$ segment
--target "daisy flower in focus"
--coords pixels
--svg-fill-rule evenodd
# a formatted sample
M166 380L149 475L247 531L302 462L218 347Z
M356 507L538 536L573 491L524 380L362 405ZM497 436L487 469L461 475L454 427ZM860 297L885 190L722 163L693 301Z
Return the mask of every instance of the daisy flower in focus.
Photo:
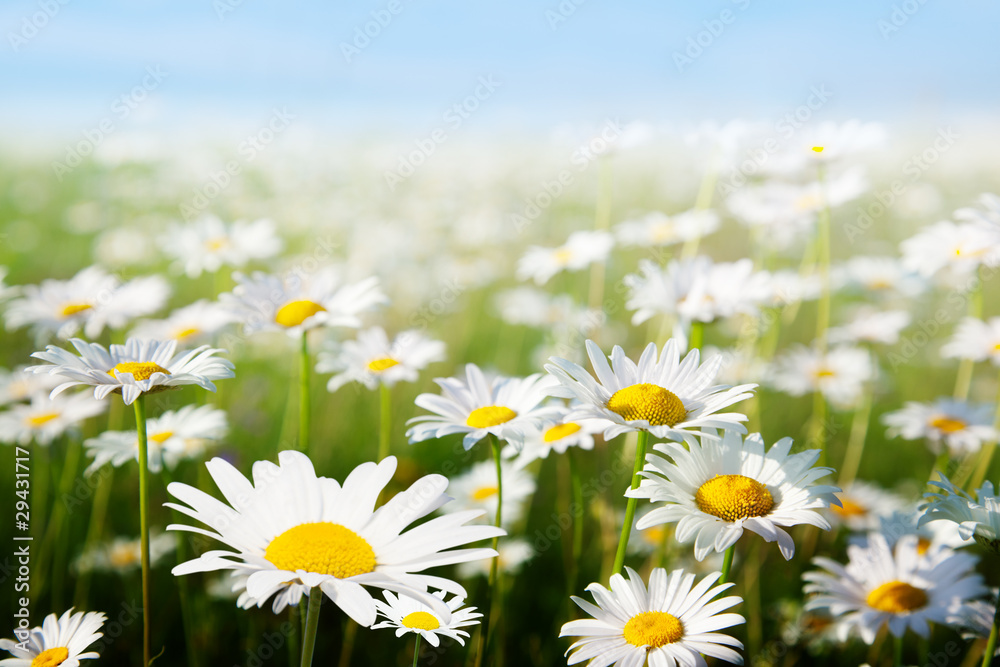
M942 356L946 358L954 358L969 359L973 361L981 361L990 360L995 366L1000 366L1000 317L996 317L986 321L971 317L965 317L959 324L951 339L941 349Z
M133 339L126 340L126 345L112 345L106 350L102 345L77 339L69 340L81 356L53 345L31 355L50 364L28 367L27 371L57 375L69 379L51 391L53 396L72 386L87 385L94 387L94 396L100 400L112 393L121 393L126 405L131 404L142 394L161 391L173 387L193 384L213 392L217 390L212 380L235 378L232 362L213 356L222 350L202 346L192 350L175 354L177 342Z
M34 395L42 392L47 393L60 384L59 376L41 375L26 371L27 366L20 366L12 370L0 369L0 406L31 400Z
M829 401L839 407L851 407L860 396L864 383L873 377L874 371L869 353L860 347L840 346L823 353L800 345L786 352L774 361L770 374L770 382L776 389L796 397L818 391Z
M901 331L909 325L912 319L909 312L901 310L880 311L873 308L861 308L855 314L853 318L848 324L828 329L828 339L830 343L875 343L887 345L895 345L899 340Z
M949 221L942 221L924 228L915 235L900 244L903 267L926 277L930 277L947 268L955 275L966 276L977 270L981 266L996 266L1000 261L1000 237L994 232L974 223L956 223Z
M911 506L903 498L896 494L887 491L873 484L861 481L855 481L850 485L836 494L840 504L831 504L826 515L832 526L837 527L842 525L855 532L880 530L883 521L897 512L906 510Z
M769 542L776 541L784 558L789 561L794 553L794 541L783 528L807 523L828 531L831 526L818 510L837 504L837 487L813 484L816 480L833 472L831 468L813 466L820 456L820 449L790 454L792 438L782 438L767 451L759 433L745 437L729 429L721 434L709 433L700 441L691 441L687 447L672 442L655 444L653 448L673 461L649 453L640 486L625 493L627 497L646 498L655 503L666 503L648 512L636 525L640 530L659 524L677 522L675 537L680 543L694 542L694 556L699 561L712 551L723 552L738 541L745 529L755 532Z
M594 263L604 262L614 245L614 238L610 233L601 231L578 231L572 233L564 245L554 248L545 248L537 246L530 247L518 263L517 278L522 281L532 279L539 285L547 283L553 276L562 271L579 271Z
M260 219L253 222L237 221L227 225L215 216L208 215L183 226L174 225L159 241L164 253L175 260L174 268L185 272L188 277L197 278L203 272L215 273L224 265L240 268L253 260L270 258L280 253L284 242L276 235L275 224L269 219Z
M452 479L450 483L449 493L456 501L442 508L442 512L452 512L465 511L470 509L483 510L486 516L491 518L495 516L499 489L495 462L491 459L476 464L466 472ZM536 488L535 480L531 474L506 462L502 462L503 495L502 520L504 525L516 524L522 517L528 501L534 493Z
M900 436L907 440L925 439L932 453L941 454L942 444L946 446L952 458L964 453L976 453L986 441L996 441L999 435L993 426L994 410L992 405L975 405L964 401L947 398L941 398L932 403L907 402L902 409L883 415L882 422L889 427L887 437Z
M104 412L107 404L84 393L69 396L62 395L50 398L45 394L36 394L32 399L30 404L19 404L11 406L7 412L0 412L0 442L15 443L25 445L33 441L41 445L49 445L56 438L88 418Z
M412 382L417 380L418 372L431 363L441 361L445 358L445 346L442 342L430 339L415 330L401 332L391 343L381 326L358 332L357 340L336 343L327 351L320 351L316 371L323 373L334 372L326 387L331 392L352 381L359 382L369 389L375 389L381 384L391 388L397 381Z
M414 417L407 422L410 426L406 432L410 444L456 433L464 433L463 445L467 451L480 440L491 434L519 448L530 431L538 428L554 414L554 409L540 405L553 383L551 379L537 374L522 378L498 377L488 381L479 367L474 364L467 364L465 378L438 378L434 381L442 388L442 395L423 393L415 399L416 405L436 414Z
M107 620L105 614L98 612L75 612L71 608L58 618L54 613L45 617L42 626L15 632L16 640L0 639L0 649L7 651L14 657L0 661L6 667L46 667L50 666L71 667L79 667L81 660L100 658L97 652L86 652L84 650L104 635L99 630Z
M536 555L536 549L528 540L517 537L505 539L499 543L497 550L499 554L497 558L498 571L510 574L515 574L521 570L524 565ZM457 572L461 580L477 576L489 577L491 569L491 561L483 559L462 563L457 566Z
M940 492L924 494L927 501L920 507L926 511L920 520L920 525L937 520L947 520L958 524L960 536L965 539L971 538L985 548L996 553L1000 553L1000 499L995 494L993 484L987 480L977 491L975 497L956 487L946 478L939 473L941 480L928 482L933 486L939 487Z
M75 566L78 572L96 571L122 573L139 569L141 564L141 538L117 538L108 543L96 545L86 550L77 560ZM177 542L175 535L160 533L150 535L150 565L154 566L175 549Z
M181 502L166 504L210 528L171 524L167 530L185 530L218 539L235 551L211 551L173 568L174 575L229 569L247 575L246 594L260 605L275 594L297 585L320 590L357 623L369 628L376 620L376 605L366 586L393 591L422 601L448 621L450 613L446 604L426 591L431 587L465 597L467 592L458 584L445 578L422 574L426 568L497 556L494 550L486 548L451 548L506 534L493 526L467 524L484 513L474 510L447 514L406 530L407 526L437 510L451 499L445 493L449 481L441 475L426 475L376 510L374 505L396 470L397 460L391 456L378 463L364 463L353 470L343 482L316 476L310 459L299 451L282 451L277 465L262 460L253 464L253 484L224 459L214 458L205 465L232 507L187 484L171 483L167 491Z
M987 593L981 577L974 570L977 559L967 553L941 551L936 558L923 558L918 552L918 538L913 535L902 537L892 549L883 535L872 534L866 548L855 545L847 546L848 562L846 566L824 557L813 558L813 562L825 571L806 572L803 576L805 593L816 594L805 605L806 610L827 609L835 618L837 636L843 643L852 632L859 634L864 643L871 644L884 625L893 637L902 637L908 629L925 639L930 633L929 623L947 623L949 618L972 600Z
M445 592L434 592L434 596L440 598L450 609L450 621L440 617L432 608L406 596L397 596L388 591L384 591L385 602L376 599L374 603L379 614L388 620L371 625L371 629L396 628L396 638L408 633L415 633L435 647L440 646L440 637L448 637L464 645L463 637L469 637L468 632L458 629L479 624L479 620L483 615L476 612L476 607L462 607L465 601L462 596L455 596L445 602Z
M695 575L677 569L668 574L664 568L654 568L650 574L648 590L638 573L626 566L627 581L620 573L611 577L610 590L595 582L586 588L594 596L597 606L573 595L572 600L592 617L568 622L561 627L560 636L582 637L567 650L570 666L587 661L588 667L624 666L641 667L647 663L654 667L706 667L703 655L742 665L743 659L732 647L742 648L742 642L718 631L746 622L740 614L722 612L743 602L738 596L717 597L735 584L730 583L713 586L722 573L711 573L695 585Z
M361 327L358 315L388 301L379 287L378 277L370 277L356 283L345 284L334 267L325 267L312 273L288 274L284 278L256 271L249 276L235 271L232 276L238 283L231 293L221 294L219 299L242 322L242 332L249 335L258 331L274 330L287 332L290 336L299 337L307 330L322 326Z
M698 349L690 351L681 361L677 341L671 338L658 356L657 347L653 342L646 347L637 363L626 357L622 347L615 346L610 357L612 365L597 344L590 340L586 340L586 348L597 379L580 366L567 360L555 357L544 368L559 380L560 386L550 389L552 394L580 401L565 418L570 420L597 419L604 427L604 439L609 440L624 432L647 430L658 438L679 439L704 427L732 429L745 433L745 415L718 411L751 396L755 383L735 386L711 385L724 359L719 355L700 365Z
M624 245L645 247L670 245L690 241L704 237L718 229L720 222L719 216L715 211L693 209L670 216L658 211L651 212L637 219L626 220L616 226L615 232L619 242Z
M205 342L224 327L237 320L234 315L217 302L210 302L203 299L174 311L166 318L159 320L146 320L138 323L129 337L154 340L174 340L179 343L188 344L195 342Z

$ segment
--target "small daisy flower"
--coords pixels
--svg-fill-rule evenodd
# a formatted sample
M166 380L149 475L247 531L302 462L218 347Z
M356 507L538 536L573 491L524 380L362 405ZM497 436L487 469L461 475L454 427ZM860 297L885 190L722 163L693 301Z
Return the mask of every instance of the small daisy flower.
M922 558L918 552L918 538L914 535L902 537L892 549L883 535L872 534L866 549L853 544L847 547L849 563L845 566L828 558L818 557L812 561L825 570L804 573L804 592L817 595L806 602L805 610L827 609L835 618L837 636L843 643L853 631L870 645L884 625L893 637L902 637L908 629L923 637L930 636L929 622L946 623L949 618L972 600L987 593L981 577L974 572L977 559L967 553L941 551L936 558Z
M794 396L799 396L818 391L828 400L838 407L846 408L854 404L860 396L864 384L873 377L874 371L869 353L860 347L842 346L831 349L825 353L799 345L776 359L770 373L771 384L778 390Z
M982 266L996 266L1000 260L1000 237L989 229L974 223L956 223L949 221L942 221L922 229L914 236L902 242L900 246L904 268L916 272L925 277L930 277L945 269L962 276L968 275Z
M794 541L783 528L807 523L828 531L831 526L818 510L837 504L837 487L813 484L816 480L833 472L831 468L813 467L822 452L813 450L790 454L792 438L782 438L767 451L759 433L745 437L731 430L720 435L710 433L699 442L691 441L687 448L677 443L657 443L653 449L671 458L672 462L655 454L648 454L640 487L625 492L627 497L646 498L655 503L666 503L647 513L636 525L640 530L657 524L677 522L675 537L679 543L694 542L694 556L699 561L712 551L723 552L738 541L745 529L755 532L769 542L776 541L784 558L789 561L794 553Z
M550 330L567 329L574 332L603 323L606 317L601 311L580 306L569 294L551 295L531 287L520 287L500 292L495 299L496 308L504 322L514 325L522 325Z
M995 366L1000 366L1000 317L992 318L986 321L971 317L966 317L961 321L952 337L941 349L942 356L946 358L954 358L967 359L974 361L981 361L990 360Z
M474 364L467 364L465 378L438 378L434 381L442 388L443 395L423 393L415 399L416 405L436 414L414 417L407 422L410 426L406 433L410 444L456 433L464 433L463 445L467 451L480 440L491 434L519 448L530 431L538 428L554 414L554 408L541 406L553 382L550 378L535 374L522 379L501 377L488 381L479 367Z
M822 279L817 275L801 275L798 271L790 270L781 270L768 273L767 292L762 301L762 305L773 307L780 307L818 299L823 289Z
M937 520L947 520L958 524L960 536L965 539L973 539L982 546L995 553L1000 553L1000 498L995 494L993 484L987 480L977 491L975 497L956 487L946 478L942 476L939 481L930 481L929 484L940 488L942 492L925 494L927 501L920 507L926 511L920 519L920 525Z
M466 472L452 479L449 490L455 501L442 508L442 512L455 512L473 509L484 511L486 517L492 519L496 514L498 494L498 484L496 466L494 460L486 460L476 464ZM501 462L501 471L503 482L503 503L501 516L504 525L515 525L522 518L528 502L535 492L536 484L532 475L510 463Z
M126 405L131 404L142 394L162 391L172 387L194 384L213 392L217 390L212 380L234 378L233 363L213 355L225 351L204 346L176 354L176 341L151 341L132 338L123 345L112 345L106 350L102 345L77 339L69 340L81 356L53 345L31 355L50 364L29 367L27 371L57 375L69 379L51 391L53 396L72 386L81 385L93 386L95 398L103 399L112 393L121 393Z
M706 667L703 655L742 665L743 659L732 647L743 648L741 641L717 631L746 622L740 614L721 612L743 602L738 596L717 597L733 586L732 582L712 587L720 576L719 572L708 575L695 585L695 575L677 569L668 574L664 568L654 568L650 574L648 590L638 573L626 566L627 581L620 573L611 577L610 590L594 582L586 588L596 600L597 606L573 595L573 601L593 618L570 621L562 626L560 636L582 637L567 650L570 666L587 661L588 667L641 667L648 664L652 667Z
M28 401L35 395L41 393L47 393L60 384L59 376L41 375L26 371L27 366L20 366L12 370L0 369L0 407L13 403Z
M591 451L594 447L594 435L604 431L604 425L598 420L582 420L576 421L564 419L570 409L557 403L557 408L562 414L556 421L546 423L542 429L530 432L525 439L522 449L519 453L511 447L504 451L505 455L517 455L513 465L518 468L524 468L534 461L547 458L550 452L565 454L571 446Z
M887 491L871 483L855 480L851 485L836 494L840 504L831 504L826 515L833 527L844 526L851 531L858 532L879 531L883 521L897 512L904 511L912 506L899 495Z
M556 248L530 247L518 263L517 278L522 281L532 279L539 285L547 283L553 276L562 271L579 271L594 263L604 262L614 245L614 238L609 232L595 231L578 231L572 233L565 244Z
M46 394L38 394L33 397L30 404L20 404L12 406L5 412L0 412L0 442L14 443L25 445L33 441L41 445L49 445L56 438L88 418L104 412L107 406L104 402L96 400L90 395L81 393L69 396L62 395L51 398Z
M884 256L854 256L842 265L834 268L831 274L831 280L835 288L849 288L862 292L867 296L885 297L897 295L912 297L918 295L926 289L926 282L916 274L904 268L899 258Z
M611 357L612 366L597 344L590 340L586 340L586 348L597 379L580 366L567 360L555 357L545 367L561 384L550 391L555 395L577 399L580 404L572 409L566 418L571 420L596 419L604 425L604 439L609 440L622 433L645 429L658 438L679 439L701 427L732 429L745 433L745 415L719 411L750 396L755 384L733 386L711 385L724 359L719 355L699 365L700 352L692 349L681 361L676 339L667 342L658 358L657 346L652 342L646 347L637 363L627 358L621 346L614 346Z
M394 591L423 601L448 620L451 612L443 602L426 591L430 587L466 597L464 588L445 578L423 574L427 568L496 556L496 551L486 548L452 548L506 534L504 530L487 525L465 525L484 514L474 510L447 514L406 530L407 526L440 508L451 499L445 493L449 481L441 475L426 475L375 511L375 502L396 471L396 457L359 465L342 483L316 475L309 457L298 451L282 451L277 465L262 460L253 464L253 484L225 460L216 457L205 465L232 507L187 484L171 483L167 491L184 504L166 503L170 507L211 528L172 524L167 530L184 530L216 538L234 551L211 551L172 569L175 575L230 569L248 575L245 593L259 604L294 585L319 589L356 622L368 628L376 621L376 605L366 586Z
M50 613L44 620L42 626L26 630L15 631L16 640L0 639L0 648L12 654L13 658L8 658L0 661L5 667L47 667L51 666L70 667L79 667L81 660L100 658L97 652L85 652L86 648L102 637L104 633L98 632L107 619L103 613L95 612L75 612L71 608L60 617Z
M406 596L397 596L390 592L383 591L386 602L374 600L378 613L387 620L372 625L371 629L396 628L396 637L401 637L408 633L415 633L435 647L440 646L440 637L449 637L464 646L464 637L469 637L469 633L458 628L476 626L483 615L476 612L476 607L462 607L465 600L460 596L455 596L445 602L445 592L436 592L432 594L446 603L450 611L450 621L441 617L432 608Z
M358 332L357 340L334 344L330 350L319 352L316 370L321 373L334 372L326 387L331 393L352 381L358 382L374 391L380 384L390 388L397 382L413 382L417 380L419 371L431 363L441 361L445 358L445 346L443 342L429 339L415 330L401 332L391 343L381 326Z
M498 571L509 574L515 574L520 571L527 562L534 558L537 552L534 546L526 539L515 537L505 539L499 543L497 550L499 554L497 558ZM483 559L461 563L456 567L460 580L480 576L489 577L491 569L491 561Z
M672 245L698 239L710 234L718 229L720 222L719 216L715 211L692 209L675 215L667 215L658 211L651 212L637 219L627 220L617 225L615 232L619 242L626 246L636 246L643 247Z
M993 426L993 405L976 405L948 398L941 398L933 403L907 402L902 409L883 415L882 422L890 427L887 433L888 438L900 436L907 440L925 439L932 452L939 455L942 450L942 445L946 446L952 457L979 451L984 442L997 440L1000 435Z
M200 300L174 311L167 318L159 320L146 320L139 323L132 331L130 337L155 340L173 340L183 344L198 342L206 342L215 334L227 325L236 321L236 317L219 303Z
M828 340L833 344L846 343L875 343L887 345L895 345L899 340L901 331L909 325L912 319L909 312L900 310L882 311L871 308L861 308L855 314L852 320L846 325L829 329L828 334Z
M917 555L934 557L942 550L952 550L970 545L972 540L961 538L957 524L946 520L929 521L919 525L921 512L915 511L897 511L886 517L879 517L880 527L875 533L883 536L891 548L902 538L909 535L917 536ZM867 547L871 533L855 533L848 537L849 543Z
M159 240L164 253L175 260L174 268L182 270L191 278L197 278L203 272L215 273L224 265L239 268L251 261L273 257L280 253L284 244L276 234L275 225L272 220L260 219L253 222L237 221L227 225L215 216L208 215L183 226L175 225Z
M122 574L139 569L141 565L141 539L117 538L108 543L96 545L83 553L77 560L75 565L78 572L98 571L103 572L112 572ZM175 549L177 541L174 535L153 533L149 540L151 566L157 565L164 557Z

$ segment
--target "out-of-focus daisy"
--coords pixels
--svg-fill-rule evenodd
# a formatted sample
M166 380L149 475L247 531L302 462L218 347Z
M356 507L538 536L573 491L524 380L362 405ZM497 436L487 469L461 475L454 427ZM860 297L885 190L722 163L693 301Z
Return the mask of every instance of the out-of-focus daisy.
M150 314L162 308L170 292L167 282L159 276L140 277L123 284L119 278L108 274L101 268L93 266L81 271L68 281L46 280L39 285L27 285L22 288L22 296L8 303L6 314L6 325L9 330L30 326L39 339L54 334L61 338L69 338L82 329L87 338L96 339L106 327L115 330L124 328L132 319Z
M818 391L829 401L839 407L848 407L854 404L859 397L864 383L872 378L874 371L869 353L862 348L847 346L838 346L824 353L817 350L799 345L780 356L776 359L769 375L771 384L777 389L793 396L798 396Z
M856 481L842 491L836 494L840 502L839 506L832 503L826 515L833 527L843 525L855 532L880 530L882 520L891 516L896 512L903 511L911 506L899 495L887 491L873 484L861 481Z
M907 402L902 409L883 415L882 420L889 428L887 435L891 437L900 436L907 440L925 439L932 452L941 454L942 444L947 447L952 457L965 453L976 453L986 441L996 441L999 435L993 425L995 408L991 405L974 405L964 401L941 397L933 403Z
M19 404L11 406L7 412L0 412L0 442L15 443L25 445L33 441L41 445L48 445L57 437L86 419L101 413L107 408L106 404L85 393L79 393L71 396L57 396L51 399L45 394L38 394L33 397L30 404Z
M174 340L183 344L189 344L197 342L206 342L222 328L236 320L235 315L219 303L201 300L176 310L163 320L146 320L139 323L132 331L130 337L155 340Z
M854 288L863 292L867 296L883 296L899 294L906 296L915 296L926 289L926 282L915 273L904 268L900 260L896 257L866 256L855 256L846 261L843 265L834 267L830 277L835 288Z
M578 231L572 233L564 245L554 248L545 248L537 246L530 247L518 263L517 276L519 280L533 279L535 283L541 285L563 270L572 271L582 270L592 263L604 262L614 244L614 238L609 232L595 231Z
M232 276L238 283L232 292L220 295L220 301L236 315L245 334L269 330L284 331L295 337L301 336L304 331L321 326L361 327L358 315L378 305L387 303L387 299L379 287L378 277L370 277L356 283L344 284L336 267L325 267L309 274L288 274L284 278L256 271L250 277L237 271Z
M669 574L662 568L654 568L650 574L648 589L636 571L626 567L627 580L620 574L611 575L610 590L594 582L586 588L594 596L597 606L573 595L573 601L594 618L571 621L562 626L560 636L582 637L567 650L570 665L588 661L588 667L605 667L613 664L617 667L641 667L646 664L658 667L705 666L703 655L742 665L742 656L730 647L742 648L741 641L717 631L746 622L740 614L721 612L743 602L738 596L719 597L732 583L713 586L722 573L711 573L695 585L695 575L676 569Z
M28 401L36 394L43 392L47 393L60 384L59 376L41 375L26 371L27 366L20 366L12 370L0 369L0 407L17 402Z
M998 605L997 601L998 593L997 589L991 589L988 600L977 600L969 602L961 607L949 620L949 625L961 629L962 638L968 641L979 639L986 640L991 634ZM994 650L993 659L1000 655L1000 646Z
M519 287L499 293L495 301L497 309L503 320L509 324L551 329L556 328L568 328L576 331L602 323L606 316L600 311L579 306L569 294L551 295L531 287Z
M358 332L357 340L335 343L329 351L320 351L316 371L323 373L334 372L327 384L327 389L332 392L351 381L359 382L369 389L375 389L380 384L390 387L399 381L412 382L417 380L418 372L431 363L445 359L445 346L443 342L429 339L415 330L401 332L391 343L381 326Z
M807 610L828 609L835 618L837 636L844 642L852 632L858 633L864 642L871 644L880 630L887 625L889 633L896 637L902 637L908 629L923 637L930 636L929 622L946 623L949 617L970 601L987 592L980 576L974 572L977 558L962 552L942 552L934 559L922 558L918 552L918 537L911 535L900 539L891 549L883 535L872 534L866 549L853 544L847 547L849 563L845 566L828 558L818 557L813 561L826 571L807 572L802 576L805 581L804 592L816 595L805 604Z
M791 454L792 438L782 438L766 452L761 434L751 434L745 438L733 431L726 431L719 437L713 433L699 442L691 441L687 448L677 443L657 443L653 449L671 458L672 462L655 454L648 455L641 485L626 492L627 497L646 498L655 503L666 503L648 513L636 524L640 530L657 524L677 522L675 537L681 543L694 542L694 557L700 561L711 551L723 552L737 542L745 529L755 532L769 542L776 541L784 558L789 561L794 553L794 541L782 528L807 523L828 530L831 526L818 510L837 503L836 487L813 484L816 480L833 472L831 468L813 467L821 452L812 450Z
M472 509L435 518L403 532L409 524L424 517L451 500L445 493L449 480L437 474L423 477L375 511L375 502L396 471L396 458L391 456L378 463L364 463L353 470L342 485L329 478L316 476L310 459L299 451L281 451L278 465L262 460L254 464L254 485L227 462L216 457L205 465L233 508L194 488L180 483L169 484L168 492L184 504L166 504L211 528L177 525L168 526L168 530L188 530L221 540L235 551L212 551L173 568L175 576L204 571L233 570L248 574L245 591L260 604L294 584L317 587L358 624L368 627L376 621L376 606L365 586L394 591L421 600L447 619L450 612L444 603L427 592L428 586L465 597L466 591L452 580L421 573L428 568L496 556L495 550L485 548L449 549L505 534L504 530L484 525L465 525L483 513Z
M87 385L94 387L94 397L102 399L113 393L121 393L126 404L131 404L143 393L157 392L173 387L194 384L213 392L217 389L211 381L235 377L232 362L214 356L220 350L202 346L192 350L176 354L176 341L127 340L125 345L112 345L106 350L102 345L77 339L70 339L80 356L53 345L48 345L45 351L36 352L31 355L52 365L29 366L28 371L58 375L68 380L51 391L55 395L72 386Z
M1000 316L985 321L972 317L965 317L959 324L950 340L941 349L942 356L946 358L954 358L969 359L973 361L982 361L989 360L995 365L1000 366Z
M986 227L995 228L1000 232L1000 196L992 193L983 193L977 199L980 208L968 207L964 207L959 209L954 212L953 217L960 222L969 222L981 224Z
M498 570L509 574L515 574L520 571L522 567L536 555L536 550L532 543L522 538L515 537L502 540L499 544L497 560ZM457 567L457 573L462 580L476 576L489 576L492 564L487 560L476 560L460 563Z
M494 460L487 460L476 464L466 472L452 479L448 493L456 500L442 508L442 512L458 512L472 509L483 510L488 518L494 517L497 509L498 485L496 466ZM535 480L531 474L506 462L502 462L503 496L502 519L503 524L508 526L516 523L522 518L528 501L534 494L536 487Z
M994 552L1000 552L1000 499L995 494L993 484L987 480L977 491L975 497L956 487L946 478L942 476L939 481L931 480L929 484L940 488L941 492L924 494L927 502L921 507L926 511L920 520L920 525L934 520L947 520L958 524L960 536L965 539L971 538L984 547Z
M529 433L525 439L524 444L519 453L515 451L517 457L514 462L515 467L524 468L535 460L547 458L551 451L564 455L571 446L590 451L594 446L594 435L604 430L604 425L596 420L582 420L576 421L564 419L571 409L559 404L560 415L556 421L547 423L540 429Z
M933 276L946 268L958 275L967 275L982 266L996 266L1000 259L1000 239L993 233L981 226L973 223L956 224L950 221L942 221L922 229L914 236L902 242L900 246L903 266L907 269L926 277Z
M224 265L240 268L252 260L265 259L280 254L284 244L276 234L275 225L271 220L261 219L251 222L237 221L227 225L216 217L208 215L186 225L174 225L159 241L164 253L175 260L175 268L182 270L191 278L199 277L203 271L214 273Z
M156 418L146 419L148 469L154 473L159 473L164 465L173 470L181 460L196 457L203 453L207 445L226 437L228 426L225 412L208 405L199 406L189 405L175 411L168 411ZM108 431L84 442L88 455L95 459L85 472L91 474L109 461L115 468L138 459L138 439L135 431Z
M870 534L881 534L891 548L902 538L909 535L917 536L917 555L935 557L941 549L952 550L972 544L970 540L961 537L957 524L946 520L929 521L919 526L921 513L915 510L897 511L886 517L879 517L880 528L872 533L855 533L848 537L849 543L868 547Z
M816 300L821 294L823 287L822 279L817 275L801 275L798 271L788 270L781 270L768 273L767 284L767 293L762 301L762 305L774 307L782 307L806 301Z
M600 420L604 427L604 438L608 440L628 431L646 430L659 438L680 439L697 429L706 427L732 429L745 433L745 415L719 411L750 396L755 383L732 387L712 384L723 360L719 355L700 365L699 350L692 350L681 361L677 342L671 338L658 356L657 347L653 342L646 347L637 363L626 357L622 347L614 346L611 357L612 366L595 342L586 341L587 351L597 379L580 366L564 359L554 357L545 369L559 380L561 386L551 389L552 394L580 401L565 418L572 420L593 419Z
M432 438L437 438L456 433L464 433L463 444L467 450L480 440L491 434L519 448L530 431L538 428L555 413L553 408L541 405L553 383L550 378L536 374L523 378L498 377L488 381L476 364L467 364L465 378L438 378L434 381L442 388L442 395L423 393L415 399L416 405L436 414L419 416L407 421L410 426L406 433L411 444Z
M78 572L97 571L123 573L139 569L141 562L141 539L117 538L108 543L96 545L86 550L77 560L75 566ZM164 533L158 534L150 535L150 565L154 566L175 549L177 541L176 536Z
M42 626L34 627L30 631L20 630L15 633L16 640L0 639L0 649L10 652L13 657L0 661L6 667L79 667L81 660L100 658L97 652L88 652L84 650L104 635L99 630L107 619L102 612L75 612L71 608L58 618L54 613L45 617Z
M881 311L871 308L861 308L854 315L852 319L847 325L832 328L827 332L829 343L875 343L887 345L895 345L899 340L901 331L911 323L911 316L909 312L901 310Z
M615 232L620 243L624 245L645 247L670 245L685 242L704 237L718 229L720 222L719 216L715 211L693 209L670 216L656 210L637 219L627 220L617 225Z
M416 634L435 647L440 646L440 637L448 637L464 645L463 637L469 637L469 633L458 628L478 625L483 615L476 612L476 607L462 607L465 601L462 596L455 596L445 602L445 592L435 592L434 595L446 603L450 611L450 619L442 618L429 606L407 596L397 596L388 591L383 591L386 603L376 599L374 603L379 614L388 620L373 624L370 629L395 628L396 638L408 633Z

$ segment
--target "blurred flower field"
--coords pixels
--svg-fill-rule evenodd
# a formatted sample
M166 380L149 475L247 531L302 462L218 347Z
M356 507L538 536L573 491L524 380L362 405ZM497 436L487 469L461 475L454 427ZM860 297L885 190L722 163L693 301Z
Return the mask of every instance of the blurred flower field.
M1000 173L987 134L974 138L942 127L920 133L855 121L784 128L742 121L687 128L609 122L599 127L566 127L539 141L468 138L425 156L412 142L334 139L293 126L249 157L212 141L116 134L73 167L63 163L65 150L9 151L0 158L0 307L5 324L0 362L0 434L6 458L0 492L12 514L0 526L5 648L18 665L126 664L197 665L696 665L988 664L996 642L1000 507L994 494L1000 401Z

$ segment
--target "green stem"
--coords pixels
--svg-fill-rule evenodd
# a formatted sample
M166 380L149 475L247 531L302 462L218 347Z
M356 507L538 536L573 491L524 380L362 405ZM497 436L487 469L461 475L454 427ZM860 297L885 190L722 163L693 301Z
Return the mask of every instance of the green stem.
M583 495L578 463L575 455L574 448L570 446L568 450L572 495L572 504L571 511L573 523L572 554L569 571L569 588L570 594L574 594L579 570L579 563L582 551L583 531Z
M961 359L957 374L953 397L958 400L966 400L969 394L975 362L971 359ZM983 309L982 280L977 280L969 294L967 315L981 320Z
M842 488L846 488L856 477L863 454L870 422L873 401L872 397L873 389L870 382L864 388L861 404L857 407L852 421L851 430L838 484Z
M992 661L994 653L996 649L998 634L1000 631L1000 598L999 596L990 633L983 656L982 667L989 667Z
M292 629L288 636L289 663L290 667L298 667L301 656L300 639L301 633L300 602L298 605L289 605L288 609L289 615L289 622Z
M72 487L78 467L82 446L75 438L67 442L67 451L64 459L56 496L53 500L53 506L50 519L43 542L42 558L39 559L39 569L46 566L46 553L52 553L52 608L62 608L63 579L67 568L65 564L66 558L68 531L62 529L65 522L67 505L66 500Z
M413 656L413 661L412 666L417 667L418 661L421 638L421 634L416 633Z
M732 544L725 552L722 570L722 575L718 583L728 583L731 569L734 558L736 545Z
M977 488L986 477L997 443L994 441L984 443L979 455L980 459L973 475L970 480L970 484L966 488L971 491ZM994 429L1000 430L1000 381L998 381L998 394L996 398L996 410L994 422Z
M485 604L483 621L481 626L479 643L475 663L476 667L480 667L483 663L489 638L494 592L498 585L499 575L499 555L492 559L489 577L487 596ZM497 528L501 527L502 517L502 505L503 499L502 486L501 449L499 439L491 433L490 438L497 476L497 506L494 524ZM492 540L492 548L498 551L499 541L499 536L495 536Z
M301 658L301 667L311 667L312 663L318 626L319 617L323 594L319 586L311 587L308 597L309 599L305 634L303 642Z
M826 438L827 404L821 390L816 389L814 393L814 401L812 419L812 431L810 442L810 447L820 449L820 457L817 464L821 466L826 465L827 458L826 445Z
M299 416L299 450L303 452L309 452L310 418L310 375L308 341L308 331L303 331L301 339L299 378L300 387Z
M199 654L196 649L194 633L195 623L190 601L188 577L177 577L176 581L182 614L182 622L185 638L188 667L199 667ZM179 565L187 560L186 533L182 531L175 531L175 544L177 561ZM164 466L161 474L165 486L169 486L173 479L168 469ZM177 510L173 510L173 515L178 518L182 516Z
M150 631L150 566L149 543L148 502L148 463L145 397L142 393L133 403L134 408L138 441L138 448L140 511L142 587L143 595L143 665L148 666L151 658Z
M384 460L389 455L390 451L391 417L391 394L389 388L384 384L380 383L380 421L378 461Z
M626 551L638 499L630 497L627 502L625 518L612 571L612 575L620 573L624 564ZM635 459L630 489L635 490L639 485L641 480L640 473L644 464L649 435L648 431L639 430Z
M902 636L893 637L893 663L894 667L903 667L903 640Z
M688 350L700 349L703 345L704 329L704 323L700 321L693 321L691 324L691 328L689 340Z
M342 648L338 663L338 667L349 667L358 629L360 626L349 618L346 623Z

